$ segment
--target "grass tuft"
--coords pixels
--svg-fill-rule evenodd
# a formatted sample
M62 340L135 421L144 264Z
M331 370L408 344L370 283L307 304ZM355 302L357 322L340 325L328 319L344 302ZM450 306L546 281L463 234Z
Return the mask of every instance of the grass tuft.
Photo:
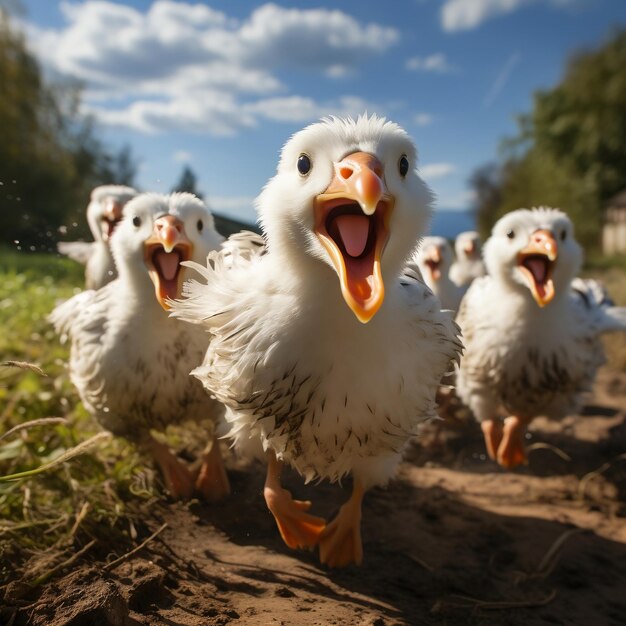
M17 579L37 586L59 573L78 558L96 553L99 558L106 559L114 545L115 553L131 549L138 537L149 535L144 512L162 498L150 463L128 443L105 433L83 408L67 374L68 346L62 346L46 318L56 303L76 294L83 285L83 268L74 262L52 255L17 253L0 249L0 375L0 477L0 538L0 586Z

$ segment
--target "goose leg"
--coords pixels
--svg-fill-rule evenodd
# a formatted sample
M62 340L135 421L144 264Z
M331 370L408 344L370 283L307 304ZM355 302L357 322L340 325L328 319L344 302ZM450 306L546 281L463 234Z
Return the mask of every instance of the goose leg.
M302 548L315 546L319 541L320 534L325 527L325 520L307 513L311 506L311 502L294 500L289 491L282 488L280 480L283 466L282 462L278 461L273 451L268 451L267 456L268 465L264 492L264 496L268 507L275 519L282 538L289 548Z
M219 445L217 438L213 438L203 453L203 459L197 476L195 482L195 488L208 502L215 502L220 500L230 494L230 485L223 461Z
M174 498L187 499L192 496L194 488L194 483L193 476L189 469L174 455L166 445L159 442L155 439L151 437L148 442L149 449L154 459L162 473L166 487L170 493Z
M351 497L340 509L336 518L328 524L320 539L320 561L330 567L344 567L352 563L360 565L363 558L363 552L360 527L361 523L361 511L364 488L360 481L355 480Z
M498 418L485 420L481 421L481 428L483 433L487 454L493 461L497 460L497 453L503 437L503 426L502 421Z
M518 416L510 416L505 419L504 423L502 439L497 451L497 463L508 470L522 464L527 464L527 457L525 449L524 440L525 435L529 421Z

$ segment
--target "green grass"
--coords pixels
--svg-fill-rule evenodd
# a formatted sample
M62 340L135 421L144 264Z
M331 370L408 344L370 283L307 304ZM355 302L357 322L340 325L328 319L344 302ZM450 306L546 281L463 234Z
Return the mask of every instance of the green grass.
M30 471L54 460L101 431L82 406L67 374L68 347L60 344L46 318L57 302L70 297L79 290L83 282L83 268L74 262L51 255L9 252L0 248L0 362L12 360L37 364L46 375L27 369L0 367L0 435L18 424L49 417L65 417L66 423L46 424L22 430L0 442L0 476ZM154 472L132 446L118 438L108 438L85 453L42 474L0 484L0 584L19 577L30 583L45 580L47 573L72 553L96 539L94 550L101 549L108 553L114 540L122 547L132 543L141 524L140 504L155 497Z

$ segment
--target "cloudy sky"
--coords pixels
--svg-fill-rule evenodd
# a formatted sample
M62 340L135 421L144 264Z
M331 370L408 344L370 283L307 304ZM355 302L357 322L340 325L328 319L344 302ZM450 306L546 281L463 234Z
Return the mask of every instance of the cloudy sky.
M275 169L279 148L292 133L322 116L376 112L397 121L415 138L420 155L419 170L436 192L440 209L467 209L471 199L466 181L476 167L495 158L501 138L516 133L515 116L530 109L534 90L552 87L562 77L566 60L577 50L598 46L614 28L626 26L626 0L430 0L340 1L324 0L272 3L244 1L102 0L65 1L23 0L26 11L21 20L31 46L51 75L74 77L84 84L84 108L98 119L102 136L113 148L129 142L141 162L138 184L145 190L169 191L187 162L199 176L199 186L214 209L248 220L254 219L252 201Z

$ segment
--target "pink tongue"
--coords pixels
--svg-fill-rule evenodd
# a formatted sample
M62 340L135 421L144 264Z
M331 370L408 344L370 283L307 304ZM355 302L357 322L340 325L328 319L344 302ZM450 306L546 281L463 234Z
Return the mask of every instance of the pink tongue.
M546 263L542 260L531 258L525 262L527 267L533 275L537 283L542 283L545 281L546 273Z
M159 250L155 255L155 264L163 276L167 280L172 280L175 278L179 262L179 254L176 252L172 252L168 253L163 250Z
M369 218L364 215L349 215L348 214L338 216L335 221L340 235L347 252L351 257L359 257L365 249L367 242L369 231Z

